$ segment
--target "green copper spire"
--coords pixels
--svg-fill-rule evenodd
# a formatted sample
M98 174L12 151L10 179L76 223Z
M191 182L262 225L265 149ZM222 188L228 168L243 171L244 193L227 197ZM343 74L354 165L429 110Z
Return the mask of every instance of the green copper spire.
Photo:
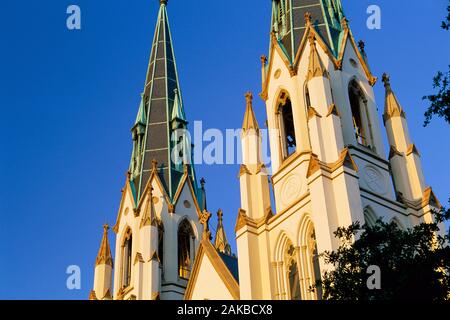
M130 180L134 189L136 201L139 201L143 191L149 180L153 167L152 162L156 159L159 176L168 195L172 198L176 193L185 170L182 164L175 164L171 159L172 151L179 141L173 141L173 131L181 126L172 127L172 120L175 115L176 121L183 124L182 128L186 128L187 124L183 107L182 98L167 11L167 0L160 0L160 6L152 46L142 98L135 124L132 130L133 138L133 152L130 167ZM188 165L189 176L197 194L198 190L193 165Z
M341 0L272 0L272 30L276 35L278 40L284 49L289 58L293 60L299 47L305 31L305 21L304 17L307 12L311 13L312 19L312 23L316 30L323 38L333 53L337 56L339 49L339 42L342 31L341 22L344 17Z

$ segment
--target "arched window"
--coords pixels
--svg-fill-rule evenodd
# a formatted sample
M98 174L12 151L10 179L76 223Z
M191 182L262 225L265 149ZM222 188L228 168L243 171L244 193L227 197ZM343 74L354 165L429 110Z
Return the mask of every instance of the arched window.
M366 225L370 227L374 227L376 225L377 219L376 215L373 212L370 208L366 208L365 210L364 208L364 217Z
M391 220L391 223L395 224L399 230L403 230L402 231L406 229L404 227L398 219L399 218L395 217Z
M160 266L162 271L162 275L164 275L164 227L162 222L159 222L158 225L158 256L160 260Z
M130 228L125 235L125 236L122 247L122 288L126 288L126 287L130 286L131 282L132 256L132 234Z
M308 240L309 238L308 244L309 256L310 256L313 275L312 276L312 285L315 285L317 281L321 279L321 273L320 269L319 256L314 228L313 228L311 224L308 234L309 235ZM317 294L317 299L321 300L322 296L322 291L320 286L316 288Z
M278 120L279 124L282 158L285 159L296 152L297 144L295 133L294 119L293 116L292 104L290 99L287 93L283 92L280 96L278 104L277 113Z
M285 260L286 262L288 280L289 286L289 296L291 300L301 300L301 292L300 287L299 270L295 252L295 248L291 245L287 248Z
M186 219L179 225L178 236L178 272L180 278L188 279L190 275L193 257L194 241L195 237L192 228L190 224Z
M372 148L372 139L371 135L369 118L366 111L367 100L364 95L358 84L354 80L350 82L349 89L349 97L352 115L352 122L355 135L357 142L361 145Z

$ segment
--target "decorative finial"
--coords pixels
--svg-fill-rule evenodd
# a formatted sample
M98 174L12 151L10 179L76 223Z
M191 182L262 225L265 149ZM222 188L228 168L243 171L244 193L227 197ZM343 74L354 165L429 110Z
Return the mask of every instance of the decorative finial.
M260 57L261 63L264 67L265 66L267 62L267 57L264 55L263 55Z
M247 106L251 106L253 101L253 96L252 92L248 91L250 92L248 92L245 94L247 105Z
M205 189L205 185L206 181L203 177L200 179L201 188L204 190Z
M358 43L358 46L361 52L364 52L365 48L365 42L362 40L361 39Z
M169 0L160 0L160 5L167 5L168 1Z
M107 235L109 228L110 228L108 224L105 224L103 225L104 233L105 234Z
M384 73L382 77L382 80L384 84L385 88L390 88L390 76L386 73Z
M306 12L304 15L305 23L306 25L310 25L312 22L312 14L310 12Z
M152 162L152 169L156 171L157 169L157 167L158 163L156 159L153 159Z
M218 221L221 222L223 221L223 210L221 209L219 209L217 213Z
M211 213L207 212L209 211L204 210L201 214L199 219L204 228L203 233L203 239L211 240L211 234L209 230L209 221L211 217Z

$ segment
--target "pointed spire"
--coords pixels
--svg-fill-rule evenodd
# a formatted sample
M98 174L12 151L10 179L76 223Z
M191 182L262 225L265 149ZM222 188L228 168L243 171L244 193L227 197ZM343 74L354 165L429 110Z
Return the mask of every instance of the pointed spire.
M156 226L156 211L154 206L153 195L153 189L151 186L149 189L149 197L148 201L147 206L144 211L144 214L141 221L140 226L141 228L146 226L150 226L152 225Z
M183 124L187 124L186 118L183 110L181 101L179 96L178 89L174 89L174 102L172 110L171 120L172 122L172 126L177 125L178 125L177 122ZM172 128L175 129L177 128Z
M385 104L385 108L383 117L385 122L389 119L393 117L399 116L405 118L405 114L403 109L400 104L391 87L390 80L390 76L385 73L384 72L382 79L382 80L384 84L386 93Z
M244 119L242 128L244 132L245 132L251 129L255 130L258 132L259 131L259 127L253 108L253 96L251 92L247 92L245 96L246 98L246 111L244 117Z
M223 224L223 212L220 208L217 213L218 220L218 224L215 237L215 241L214 245L217 250L222 253L229 255L231 255L231 248L228 242Z
M329 75L321 60L316 47L315 41L316 41L315 37L313 33L311 33L308 38L309 38L310 46L311 48L309 60L309 66L307 75L306 80L309 81L314 78L317 77L324 77L329 79Z
M137 168L131 178L136 201L140 201L151 176L152 166L152 159L157 159L159 166L158 175L168 195L172 199L175 195L183 176L182 167L172 160L173 150L178 145L171 143L171 139L173 130L187 124L178 74L167 10L167 0L159 0L160 4L146 76L141 105L141 110L138 114L139 121L145 121L143 136L136 145L139 154L132 159L139 159L137 164L132 168ZM195 170L192 165L189 177L197 193L197 183L195 179Z
M109 265L109 266L113 267L113 261L111 253L111 251L108 238L108 233L109 227L106 223L103 227L103 235L99 251L96 260L96 266L103 264Z

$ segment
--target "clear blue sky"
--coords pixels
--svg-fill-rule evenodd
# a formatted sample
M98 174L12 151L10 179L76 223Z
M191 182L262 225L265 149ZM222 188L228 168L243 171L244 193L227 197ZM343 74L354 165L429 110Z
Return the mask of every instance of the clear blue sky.
M92 287L93 268L104 222L114 224L130 156L130 129L135 117L144 80L158 6L158 0L109 1L104 0L42 1L18 1L0 1L0 142L0 175L2 179L0 192L0 298L19 299L86 299ZM187 116L191 122L202 119L205 128L238 128L242 122L245 91L252 90L256 95L260 90L260 54L267 53L271 3L267 0L225 1L169 0L169 13ZM423 166L428 184L432 186L443 204L450 195L448 162L450 158L449 137L450 127L438 119L428 128L422 128L425 103L421 101L422 95L432 92L431 81L437 70L446 70L450 55L449 34L439 28L448 0L423 1L342 0L356 39L365 39L372 70L377 77L387 70L391 75L392 84L407 113L411 133L423 157ZM230 240L240 202L236 166L201 166L196 168L199 176L206 176L209 208L215 212L219 207L223 209ZM379 4L382 9L382 30L370 32L365 25L368 4ZM77 3L82 9L82 31L69 31L66 27L66 7ZM82 290L66 290L66 267L75 264L82 269ZM265 119L263 101L256 99L255 109L261 124ZM381 113L384 101L383 86L379 82L375 88Z

